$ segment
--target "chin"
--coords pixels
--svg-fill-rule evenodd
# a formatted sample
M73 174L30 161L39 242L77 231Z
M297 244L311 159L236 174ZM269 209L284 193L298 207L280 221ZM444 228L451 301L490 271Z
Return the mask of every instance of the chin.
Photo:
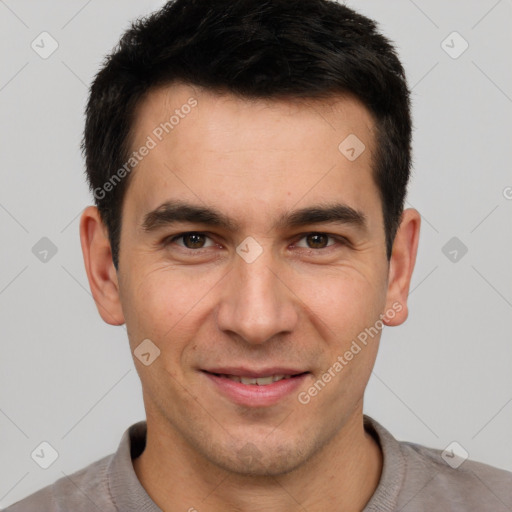
M304 446L299 442L291 444L289 440L286 446L281 445L276 447L273 443L252 441L248 440L242 444L235 447L231 445L220 447L205 455L211 462L226 471L237 474L241 476L258 477L264 477L284 475L291 472L305 462L309 457L304 451Z

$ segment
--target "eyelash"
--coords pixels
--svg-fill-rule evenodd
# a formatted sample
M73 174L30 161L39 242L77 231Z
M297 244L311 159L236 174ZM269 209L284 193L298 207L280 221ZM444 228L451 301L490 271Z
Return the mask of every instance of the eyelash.
M347 246L351 244L347 239L341 236L323 232L313 231L301 235L297 240L297 242L311 235L322 235L334 240L341 246ZM202 235L211 240L211 238L206 232L189 231L165 238L162 242L164 246L170 245L179 239L181 239L187 235ZM334 247L337 244L332 244L322 248L299 248L312 252L319 252L326 251ZM197 253L199 254L211 247L206 247L195 249L191 249L184 246L178 246L182 249L191 253Z

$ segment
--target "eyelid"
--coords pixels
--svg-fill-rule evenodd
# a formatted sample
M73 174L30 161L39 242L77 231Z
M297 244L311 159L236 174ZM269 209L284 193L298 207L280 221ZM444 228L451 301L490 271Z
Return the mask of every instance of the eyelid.
M343 236L331 234L327 232L317 231L312 231L298 235L297 240L300 241L311 235L323 235L330 239L334 240L340 244L348 244L348 242ZM332 247L336 245L336 243L330 244L325 247L317 249L306 247L300 247L304 249L311 251L319 252L323 250L327 250Z
M204 236L206 238L210 239L211 245L194 249L187 248L183 245L176 244L183 249L190 252L200 252L216 245L212 237L209 232L201 231L186 231L173 235L167 236L162 240L162 244L165 246L175 242L176 240L181 239L186 235L195 234ZM332 234L328 232L318 231L308 231L310 232L300 233L293 238L296 240L295 244L308 236L317 234L320 235L324 235L331 239L335 240L338 244L351 246L351 242L346 238L340 235ZM304 249L313 252L319 252L326 251L337 245L334 243L322 248L299 247L300 249Z
M197 249L190 249L182 245L178 246L188 251L195 252L199 252L202 250L206 249L215 245L211 236L207 232L197 231L185 231L187 232L182 232L178 234L169 236L165 238L162 242L164 246L173 243L177 240L182 238L187 235L195 234L205 236L203 237L207 238L211 240L212 244L206 247L202 247Z
M338 253L335 251L348 250L354 250L355 248L354 244L349 239L342 235L329 233L330 232L316 231L312 231L299 235L298 241L309 235L316 234L324 235L334 240L336 242L321 248L295 247L300 251L304 251L304 254L309 256L322 258L323 256L328 257Z

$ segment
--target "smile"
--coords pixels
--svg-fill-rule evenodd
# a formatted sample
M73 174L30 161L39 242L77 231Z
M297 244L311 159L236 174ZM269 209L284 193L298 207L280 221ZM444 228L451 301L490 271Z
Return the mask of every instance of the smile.
M222 374L216 374L220 377L224 377L236 382L239 382L245 385L254 385L263 386L268 385L281 380L286 379L292 378L292 375L273 375L262 377L253 377L232 375Z
M279 373L254 375L246 375L250 372L240 372L240 376L227 373L219 373L203 370L201 373L206 376L211 384L214 393L228 399L232 403L249 407L263 407L277 404L281 401L290 396L295 396L297 389L303 385L305 380L311 375L310 372L294 373Z

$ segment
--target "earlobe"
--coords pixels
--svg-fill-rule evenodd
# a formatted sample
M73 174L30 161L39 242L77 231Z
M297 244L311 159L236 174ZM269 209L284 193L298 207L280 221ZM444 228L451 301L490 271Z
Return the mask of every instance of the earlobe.
M83 211L80 222L80 238L85 267L91 291L99 313L105 322L112 325L121 325L125 322L120 300L117 273L113 263L111 249L107 231L101 219L98 209L93 206L89 206Z
M403 211L400 225L394 240L392 253L389 266L388 285L386 303L386 315L383 321L386 325L393 326L400 325L407 319L408 313L407 301L413 269L415 264L418 246L421 221L421 217L417 210L410 208Z

